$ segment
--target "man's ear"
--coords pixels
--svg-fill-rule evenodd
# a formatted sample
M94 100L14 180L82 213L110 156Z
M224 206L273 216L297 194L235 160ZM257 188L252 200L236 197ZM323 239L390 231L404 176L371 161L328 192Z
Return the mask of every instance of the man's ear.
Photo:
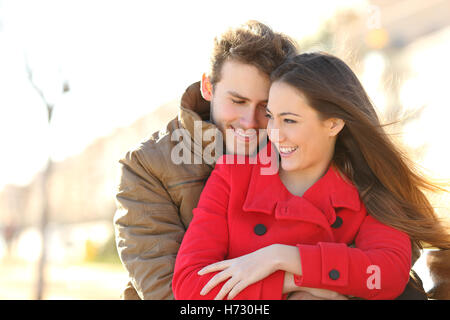
M329 121L329 132L330 136L337 136L342 129L344 128L345 124L345 123L342 119L336 118L333 118L326 120Z
M200 88L202 96L205 100L210 101L212 100L212 84L211 84L209 76L204 73L203 72L201 83L201 88Z

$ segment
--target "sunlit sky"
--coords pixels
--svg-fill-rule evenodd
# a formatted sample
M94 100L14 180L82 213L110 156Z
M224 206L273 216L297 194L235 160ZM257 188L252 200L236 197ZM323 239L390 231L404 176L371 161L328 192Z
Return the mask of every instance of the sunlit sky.
M116 128L127 126L163 103L178 98L189 84L199 79L208 66L210 50L213 38L229 26L238 24L250 19L257 19L297 39L313 34L337 9L351 6L366 9L369 4L367 0L273 1L140 1L0 0L0 191L7 183L28 184L38 170L43 169L49 152L57 162L80 152L96 138L109 134ZM424 103L429 106L421 120L406 127L406 141L410 146L417 147L424 143L432 142L423 163L426 167L435 169L443 179L450 177L449 154L446 148L448 135L445 129L450 109L445 94L450 65L441 63L450 53L450 29L435 44L417 43L410 58L411 76L401 91L401 99L404 106L414 108ZM383 105L384 97L375 80L386 65L376 54L367 55L365 72L362 76L363 83L378 107ZM28 80L25 65L26 60L32 70L35 83L42 89L47 100L56 105L50 135L47 124L47 112L42 100ZM61 91L63 81L68 81L71 90L62 96Z
M27 184L38 170L43 168L49 152L56 161L80 152L97 137L110 133L114 128L126 126L163 103L178 97L190 83L198 80L208 65L209 51L214 36L229 26L251 19L256 19L268 24L273 28L297 38L314 33L323 21L339 7L365 3L364 1L241 1L74 1L64 0L50 1L0 0L0 181L0 190L6 183ZM28 80L25 65L26 60L33 71L35 82L43 91L47 100L55 104L50 146L45 105ZM69 81L70 90L66 95L60 95L63 80Z

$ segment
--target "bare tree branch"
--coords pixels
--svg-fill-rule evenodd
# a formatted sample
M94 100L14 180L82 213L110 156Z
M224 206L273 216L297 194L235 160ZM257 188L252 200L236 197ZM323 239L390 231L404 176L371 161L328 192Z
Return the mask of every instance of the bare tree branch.
M31 84L36 91L39 95L46 106L48 115L48 123L52 122L51 121L53 110L54 105L50 103L47 101L43 92L42 89L37 86L33 79L33 72L28 62L26 55L25 56L25 65L28 76L28 78ZM63 93L64 92L66 92L64 87Z

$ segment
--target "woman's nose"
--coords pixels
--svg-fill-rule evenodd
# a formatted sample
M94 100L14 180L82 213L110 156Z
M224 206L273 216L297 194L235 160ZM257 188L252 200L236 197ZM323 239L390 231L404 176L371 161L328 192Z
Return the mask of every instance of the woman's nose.
M273 143L279 143L285 140L285 138L283 134L279 128L269 125L268 124L267 130L269 138Z

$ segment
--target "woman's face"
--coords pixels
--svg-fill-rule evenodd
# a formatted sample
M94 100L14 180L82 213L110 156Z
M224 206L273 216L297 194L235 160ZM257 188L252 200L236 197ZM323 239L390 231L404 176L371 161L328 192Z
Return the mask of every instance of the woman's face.
M314 171L314 168L323 168L330 162L333 156L335 142L337 133L341 130L344 124L341 119L333 119L321 120L317 111L308 105L306 98L297 89L290 85L282 82L277 81L273 83L270 89L267 110L268 124L267 129L269 137L272 142L276 147L281 157L281 168L286 171L292 172L297 171Z

